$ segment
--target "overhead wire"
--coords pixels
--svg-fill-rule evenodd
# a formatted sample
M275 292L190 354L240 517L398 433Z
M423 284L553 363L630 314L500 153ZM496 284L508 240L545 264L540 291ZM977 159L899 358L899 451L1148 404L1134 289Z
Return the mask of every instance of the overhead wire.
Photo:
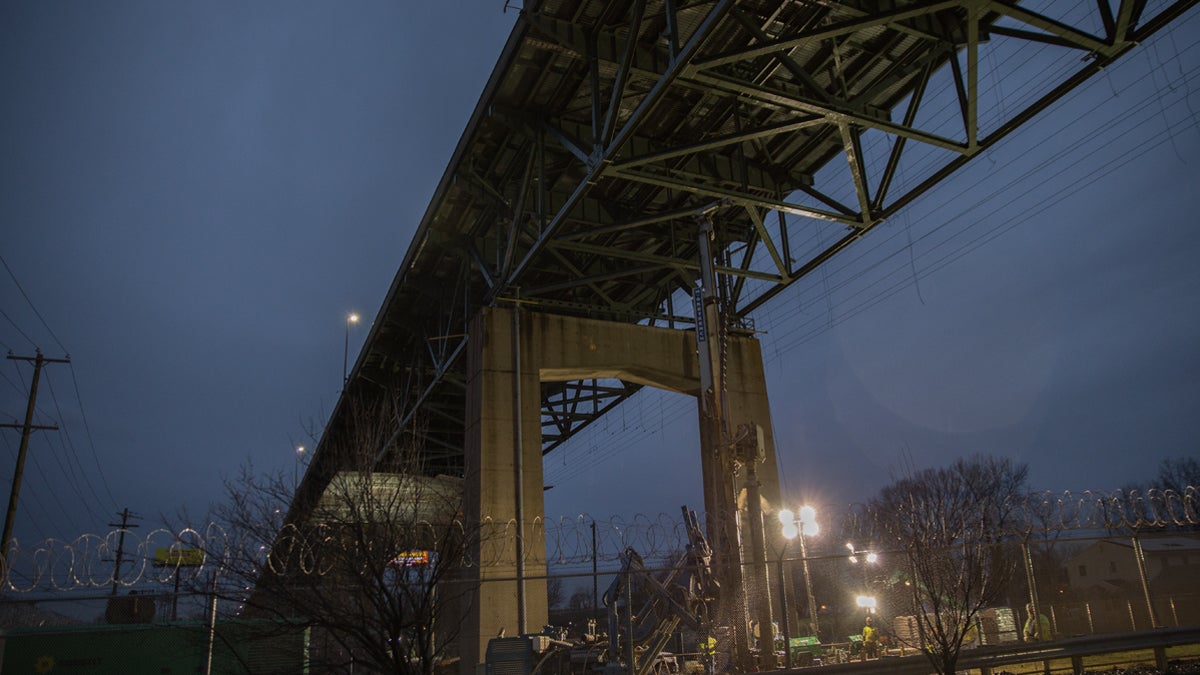
M101 520L92 505L86 498L79 482L85 483L92 496L95 506L103 510L105 505L93 486L94 481L86 480L88 472L84 469L66 423L66 418L53 387L51 369L45 369L43 373L53 400L62 436L62 451L67 460L65 465L56 454L55 458L67 482L79 500L92 517ZM95 474L105 491L111 504L115 508L117 504L97 453L93 436L88 421L73 362L68 355L66 364L71 375L75 400L95 466ZM0 255L0 260L13 283L45 331L65 355L68 351L22 285L14 271ZM38 348L37 342L17 324L13 318L4 312L4 317L20 335L34 347ZM18 392L25 396L28 389L19 365L14 360L22 385L18 387L9 377L3 377ZM47 481L47 489L55 489ZM71 518L70 514L64 510L64 514ZM50 448L56 447L50 442Z
M15 274L4 259L0 254L0 262L8 273L14 284L20 292L37 318L50 336L65 354L67 351L61 342L42 316L20 283Z
M91 481L86 480L86 474L80 461L69 431L64 423L65 417L59 404L53 384L53 378L48 376L46 380L47 386L62 426L60 432L64 450L68 455L68 466L72 470L64 472L72 483L72 487L77 496L93 518L99 521L104 519L92 507L85 497L79 486L81 480L87 487L96 506L103 510L104 505L94 488ZM76 467L81 475L76 475Z
M953 224L960 217L976 209L978 205L1000 195L1002 191L1042 171L1053 162L1058 161L1069 151L1089 141L1106 142L1098 132L1105 127L1111 127L1120 122L1129 119L1155 102L1145 101L1135 107L1114 113L1113 117L1093 125L1093 130L1065 147L1065 151L1042 160L1002 186L995 189L982 199L966 205L953 215L943 219L940 225L921 237L923 239ZM863 246L853 255L849 255L830 272L835 274L858 265L861 261L885 246L901 233L894 232L888 236L878 237L868 246ZM989 175L982 175L973 182L965 185L955 193L944 199L924 214L927 217L945 208L963 203L959 200L989 179ZM1046 136L1058 137L1086 116L1080 114ZM845 280L832 290L838 290L873 269L869 267L861 270L858 275ZM1053 175L1058 176L1070 169L1064 169ZM1110 129L1110 134L1120 136Z
M939 98L924 101L918 119L927 131L953 136L956 131L963 134L957 97L944 92ZM918 176L928 175L943 162L946 151L922 144L908 144L897 175L904 175L906 165L909 172ZM1023 51L1019 62L1012 64L1013 56L1005 57L1001 62L1017 72L1048 51L1049 45L1035 44L1030 48ZM1065 53L1054 57L1060 63L1053 69L1041 69L1043 82L1053 82L1062 78L1073 65L1073 60L1064 59ZM856 199L853 184L843 180L824 188L835 198L844 201ZM822 280L855 262L858 257L840 260L834 259L823 265ZM820 243L824 231L830 224L810 218L815 234L804 242L818 241L818 247L810 249L812 255L824 248ZM1049 85L1039 88L1035 83L1025 87L1013 102L1019 104L1028 103ZM882 145L883 132L869 130L865 135L868 147ZM839 164L831 163L818 173L840 174L846 169ZM998 87L998 78L993 78L993 84L982 86L979 96L984 97ZM892 191L902 191L905 187L904 180L899 180ZM1050 107L1050 111L1064 102L1060 100ZM793 250L805 250L792 242ZM982 129L987 118L983 117L979 120ZM1002 120L997 117L997 127ZM801 228L792 228L793 233ZM993 50L986 50L990 56ZM792 216L793 223L798 217ZM1000 113L992 113L995 118ZM869 251L874 247L864 247ZM943 73L941 77L950 77Z
M55 489L55 483L50 480L42 465L40 452L27 452L26 460L33 465L36 480L40 480L40 484L45 487L44 491L48 493L58 507L58 511L67 521L69 526L81 532L85 531L76 519L74 509L68 509L59 496L59 490ZM28 496L32 491L23 487L21 494ZM51 512L47 510L44 514L49 518ZM60 463L58 457L54 455L55 461ZM54 522L60 522L56 518Z
M940 224L919 237L918 241L924 240L956 223L961 217L974 212L981 205L1001 196L1021 182L1035 175L1044 178L1043 183L1050 183L1052 179L1068 173L1075 174L1075 167L1081 164L1078 160L1046 177L1042 172L1054 162L1064 162L1072 151L1092 141L1096 146L1079 160L1090 158L1103 151L1113 149L1106 141L1093 134L1064 146L1064 151L1039 163L991 192L975 203L942 220ZM1153 143L1149 140L1137 140L1140 150L1128 150L1121 162L1105 164L1072 181L1071 185L1078 186L1097 176L1106 175L1159 145L1167 139L1162 139ZM840 290L870 272L876 272L886 260L896 256L899 252L894 252L884 259L841 282L833 290ZM954 237L961 235L976 225L986 222L986 217L1010 206L1003 204L975 219L972 223L955 231ZM1112 121L1119 122L1132 119L1134 115L1153 105L1153 101L1147 101L1124 112ZM984 179L982 178L973 185L965 187L955 197L936 206L930 213L940 210L959 196L969 191ZM1033 207L1026 207L1022 214L1048 202L1052 198L1046 198L1038 201ZM888 238L884 238L872 250L878 249ZM931 254L927 251L918 257L924 257ZM815 324L811 319L803 325ZM1175 123L1176 128L1185 123ZM1198 67L1192 73L1200 72Z
M108 498L110 506L114 509L118 508L118 503L113 494L99 458L88 420L73 363L68 363L68 367L71 377L79 412L96 472Z
M624 444L613 441L611 449L599 453L593 452L596 461L588 461L583 464L574 466L571 470L559 471L554 472L551 478L556 482L566 481L583 473L607 458L620 452ZM676 419L690 407L686 399L676 399L672 404L670 413L664 415L663 425ZM818 227L809 241L814 239L818 241L818 246L822 236L821 231ZM831 323L833 310L831 305L827 305L827 310ZM942 105L942 110L949 110L951 103L947 102ZM664 394L657 392L660 397ZM639 392L639 396L646 395Z
M80 532L86 530L77 519L78 508L68 509L59 498L59 494L65 490L55 486L63 483L51 483L41 467L40 458L47 454L53 460L59 471L57 475L66 476L70 485L64 486L71 489L79 499L74 505L82 505L94 518L94 512L91 507L82 497L67 467L49 439L53 438L40 431L38 435L46 439L45 444L51 451L46 453L31 452L26 459L37 462L39 476L43 483L41 486L25 484L22 489L23 494L39 487L52 495L62 511L62 516L68 520L71 527ZM46 535L52 534L47 531Z
M1073 194L1097 177L1108 175L1166 142L1161 136L1157 142L1140 144L1140 152L1126 152L1122 160L1116 163L1101 163L1094 169L1068 183L1067 188L1040 200L936 260L928 267L902 281L877 291L854 310L854 316L876 305L900 290L911 285L975 250L1004 233L1029 220L1048 201L1059 198L1064 194ZM582 475L610 457L620 453L632 445L622 438L610 440L608 449L592 450L584 457L575 461L566 469L553 472L553 482L560 484ZM1039 162L1035 167L1023 171L1018 178L1013 179L967 207L962 208L956 215L942 220L941 224L921 236L922 240L947 227L964 214L1000 195L1022 181L1053 163L1055 156ZM693 407L685 397L676 396L669 406L663 405L660 398L661 421L659 425L665 426ZM1111 126L1131 118L1157 102L1161 105L1165 105L1156 98L1117 112L1099 127ZM834 323L827 325L823 321L804 338L785 343L774 342L773 347L776 354L786 353L832 327ZM1190 77L1194 77L1200 68L1184 71L1182 67L1182 54L1200 44L1198 40L1182 50L1176 49L1176 57L1185 91L1190 91ZM960 190L956 194L928 212L933 213L953 203L987 179L986 174ZM833 273L840 272L885 245L886 241L880 241L849 261L845 261ZM1062 123L1056 131L1061 131L1092 115L1080 114L1068 122ZM1094 133L1070 143L1067 152L1082 147L1088 139L1098 135ZM1051 110L1068 105L1070 98L1077 98L1077 96L1061 98L1051 106ZM879 269L884 262L880 261L859 272L855 277L860 277L870 271ZM997 207L984 216L974 220L967 229L984 222L986 216L996 213L1002 207ZM1055 172L1050 178L1058 177L1074 169L1070 167ZM1175 26L1163 32L1170 37L1180 28ZM1037 94L1027 90L1022 100L1028 100ZM596 427L591 427L583 433L595 437ZM1091 157L1104 148L1094 148L1084 157ZM837 324L851 317L844 314L837 319ZM1168 123L1168 132L1184 123L1178 123L1172 125ZM910 212L915 203L907 206L903 213ZM877 286L884 282L878 279L870 285ZM660 397L666 396L667 392L655 392ZM1192 110L1190 102L1185 98L1188 109ZM1115 91L1110 99L1119 98ZM644 390L636 396L647 395ZM881 239L890 240L897 235ZM794 316L797 312L793 311L789 316ZM891 277L890 273L883 278Z
M1077 51L1059 47L1061 52L1047 56L1055 65L1052 69L1038 61L1039 81L1030 81L1012 97L1003 95L995 69L991 84L984 84L978 93L982 101L995 89L1001 104L1009 100L1020 107L1047 92L1053 83L1060 80L1075 69ZM943 87L943 94L935 99L923 101L918 118L919 125L930 132L951 136L963 132L958 98ZM910 173L919 176L928 175L943 162L946 151L923 144L908 144L898 172L899 177L905 173L906 161ZM1011 49L1022 49L1017 54L1004 57L1001 61L1011 72L1019 72L1044 56L1052 47L1043 43L1028 43L1015 38L1002 44ZM872 245L856 245L857 255L839 256L823 265L822 280L835 275L886 242L877 236ZM843 201L855 199L854 186L846 181L825 188L830 195ZM865 135L868 148L875 146L886 133L869 130ZM1092 15L1084 8L1087 2L1078 2L1067 10L1067 14L1083 12L1084 18ZM810 219L818 235L831 224ZM986 107L981 105L979 125L981 129L987 125ZM832 163L823 169L824 173L844 171L840 165ZM1063 98L1050 105L1048 113L1066 104L1069 98ZM998 128L1003 119L997 109L992 115ZM905 181L894 183L893 192L905 189ZM986 49L983 53L991 58L995 49ZM824 247L809 250L812 256ZM797 304L804 304L804 298L797 297ZM804 250L792 242L793 250ZM829 299L825 296L827 313ZM940 77L949 78L948 74L942 73ZM801 228L791 228L794 233ZM770 316L770 310L762 313Z
M48 516L50 512L41 501L39 493L36 491L26 495L25 503L26 507L19 512L22 517L27 518L33 526L35 532L44 533L49 531L43 527L35 513L40 513L45 516ZM15 465L17 458L18 450L12 446L11 442L7 434L0 435L4 440L5 446L12 464ZM12 480L12 473L11 472L6 476L11 483ZM31 501L33 508L28 508Z
M6 321L15 329L20 336L30 343L30 345L36 347L36 342L25 333L20 327L7 313L0 309L0 316L3 316ZM12 349L8 347L7 351L12 351Z
M13 390L19 394L24 395L25 391L20 387L6 374L0 369L0 378L9 383Z

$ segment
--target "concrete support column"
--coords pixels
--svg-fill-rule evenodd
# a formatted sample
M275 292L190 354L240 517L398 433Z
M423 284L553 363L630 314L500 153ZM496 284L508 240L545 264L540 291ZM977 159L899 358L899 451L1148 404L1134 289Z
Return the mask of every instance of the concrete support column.
M478 564L467 571L464 581L479 587L467 611L459 648L464 673L474 672L474 665L483 661L488 641L503 629L508 636L540 631L547 619L545 546L543 524L544 509L540 417L540 388L536 346L529 329L529 314L488 307L472 321L467 368L467 410L465 436L464 521L478 527L478 531L468 533L472 540L471 555ZM516 579L522 576L537 578L522 585ZM518 492L522 497L522 508L518 509Z

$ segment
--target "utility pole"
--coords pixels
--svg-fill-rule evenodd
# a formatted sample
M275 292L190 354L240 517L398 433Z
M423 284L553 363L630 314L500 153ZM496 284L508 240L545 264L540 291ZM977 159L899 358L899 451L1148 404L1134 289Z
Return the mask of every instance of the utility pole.
M36 401L41 369L45 363L70 363L69 358L53 359L44 357L39 348L35 357L23 357L15 356L10 352L7 357L10 360L34 361L34 370L24 425L8 424L0 424L0 428L22 428L22 434L2 535L0 535L0 559L7 565L7 560L18 501L19 492L31 433L36 430L58 430L57 426L34 425L33 421L36 408Z
M123 557L123 545L125 534L128 528L139 526L128 523L130 518L140 518L126 507L119 514L121 517L121 523L109 523L109 527L120 527L118 543L118 549L116 553L115 560L113 578L113 584L111 594L116 595L118 588L119 572Z

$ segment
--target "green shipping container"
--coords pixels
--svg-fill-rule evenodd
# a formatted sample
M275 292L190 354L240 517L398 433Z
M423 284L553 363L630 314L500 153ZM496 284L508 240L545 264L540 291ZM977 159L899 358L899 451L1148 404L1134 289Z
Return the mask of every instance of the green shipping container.
M0 632L0 675L113 675L173 675L202 673L209 645L207 624L200 622L181 622L159 625L86 625L17 629ZM272 621L218 622L212 649L213 673L258 675L307 673L308 629Z

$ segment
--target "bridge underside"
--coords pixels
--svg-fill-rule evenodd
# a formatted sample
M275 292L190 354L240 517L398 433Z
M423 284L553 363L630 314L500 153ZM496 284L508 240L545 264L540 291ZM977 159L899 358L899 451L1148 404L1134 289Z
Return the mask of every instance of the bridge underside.
M466 476L470 378L467 355L483 337L471 320L486 308L521 306L535 312L669 329L689 328L694 322L689 296L699 274L695 211L714 205L716 270L727 330L752 328L752 313L1196 4L1197 0L1151 3L1140 0L1100 0L1090 3L922 0L529 0L518 21L423 217L297 493L290 517L301 520L339 468L324 447L343 430L355 399L398 394L400 407L391 440L377 449L381 459L398 447L421 447L428 475ZM626 370L607 368L563 370L525 392L538 403L541 423L523 431L531 460L554 449L654 379Z
M857 0L840 2L765 0L690 2L666 0L551 0L527 3L407 252L328 427L336 435L347 397L398 390L402 406L394 446L415 440L425 448L429 474L463 475L467 324L480 308L515 301L538 311L668 327L688 326L693 321L687 294L698 278L695 209L723 199L725 206L715 213L717 269L726 315L733 325L749 326L754 311L1190 7L1196 0L1159 4L1152 15L1139 0L1088 3L1026 2ZM541 390L543 452L551 451L641 388L640 382L584 377L543 383ZM336 469L322 465L319 448L306 488L313 497Z

